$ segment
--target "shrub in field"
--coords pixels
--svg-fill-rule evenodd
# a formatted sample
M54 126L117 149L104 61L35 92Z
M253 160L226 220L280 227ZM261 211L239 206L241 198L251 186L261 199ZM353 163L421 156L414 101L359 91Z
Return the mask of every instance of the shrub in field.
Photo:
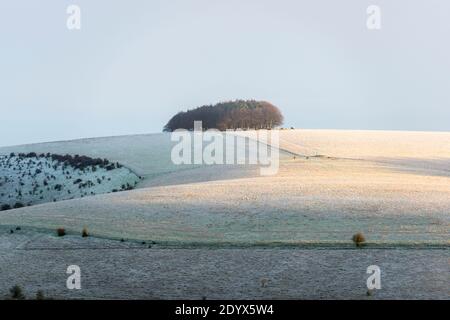
M23 291L21 287L17 285L16 285L9 289L10 293L11 300L12 299L21 300L25 299L25 294L24 296Z
M14 208L21 208L25 206L20 202L16 202L14 206Z
M261 287L264 288L266 287L268 283L268 279L261 279Z
M89 236L88 232L86 228L83 228L82 233L82 237L88 237Z
M352 239L356 246L359 247L363 245L366 240L363 234L361 233L355 233L357 234L353 235Z
M57 235L60 237L65 236L66 234L66 232L64 228L59 228L55 231L57 231Z
M42 290L38 290L40 291L37 291L36 296L36 300L45 300L45 298L44 294Z

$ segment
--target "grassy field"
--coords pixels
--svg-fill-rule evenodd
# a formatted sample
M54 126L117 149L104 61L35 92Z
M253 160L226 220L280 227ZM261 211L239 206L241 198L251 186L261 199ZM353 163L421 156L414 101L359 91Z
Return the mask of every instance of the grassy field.
M378 298L448 298L448 283L450 236L450 142L448 133L303 130L281 130L280 135L280 148L285 151L282 155L278 175L260 176L257 166L187 166L180 168L170 163L170 139L165 135L130 136L1 148L0 153L23 151L77 153L119 161L144 177L135 190L86 197L0 212L0 267L3 284L0 291L6 292L11 279L27 280L33 290L44 284L56 296L71 298L54 276L44 276L41 269L63 270L65 262L76 261L86 268L92 283L107 281L97 270L107 270L112 263L120 271L113 277L120 283L96 290L93 286L76 297L87 298L105 297L124 298L198 298L202 291L212 298L364 298L365 266L376 262L383 265L390 282ZM37 261L35 274L49 281L43 282L33 275L25 276L20 268L9 267ZM356 249L351 239L356 232L363 232L367 242L365 247ZM272 288L262 290L260 280L265 277L271 278ZM55 229L64 227L70 236L62 238L55 237ZM134 292L126 288L140 281L153 287L141 285ZM81 230L86 227L92 237L81 239ZM139 269L144 265L159 272L155 275ZM241 273L246 267L255 270L253 274ZM328 278L338 279L331 288ZM165 287L157 286L161 282L173 284Z
M450 180L449 173L440 166L450 159L444 151L450 149L449 135L443 133L355 132L333 133L318 131L282 130L280 147L299 154L311 154L313 149L322 151L320 156L289 157L284 154L278 175L268 177L258 176L258 171L243 167L207 167L179 170L172 169L163 150L169 151L170 140L163 142L152 135L127 137L132 142L126 142L126 137L98 139L88 142L71 142L60 152L86 152L93 149L89 155L97 157L102 150L101 145L109 145L106 155L146 174L145 184L152 185L156 175L163 186L154 186L131 191L48 204L1 213L1 224L30 226L40 230L52 230L60 226L75 231L87 225L98 237L149 240L176 245L204 245L349 244L352 234L363 231L370 243L381 245L388 244L424 244L449 245ZM55 151L46 144L34 147L26 146L24 150ZM121 145L134 146L137 152L123 152ZM214 180L216 170L228 179ZM399 156L395 157L394 144L399 144ZM329 134L328 147L324 141L324 134ZM213 180L191 183L196 180ZM164 173L168 174L164 184ZM295 151L292 144L299 146ZM226 175L229 170L234 176ZM418 148L423 152L416 154Z

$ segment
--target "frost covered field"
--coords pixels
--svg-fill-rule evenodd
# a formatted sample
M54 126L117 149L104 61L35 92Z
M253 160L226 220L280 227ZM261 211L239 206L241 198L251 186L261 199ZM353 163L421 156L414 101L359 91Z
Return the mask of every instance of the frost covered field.
M104 160L97 160L102 164L75 167L54 158L50 155L38 155L34 153L16 155L12 153L6 156L0 154L0 207L3 211L8 208L17 208L36 204L84 197L104 193L115 192L134 188L140 179L132 172L119 164L104 164Z
M286 152L282 154L279 173L274 176L260 176L255 166L174 166L170 160L171 143L168 134L104 138L0 148L0 155L15 152L46 152L81 154L117 161L143 177L135 190L98 195L10 210L0 212L0 295L17 282L32 291L39 287L55 297L112 298L198 298L203 296L215 298L365 298L365 268L374 261L385 267L387 283L375 298L449 298L450 196L450 133L317 130L280 130L280 148ZM85 266L91 285L90 289L74 293L64 289L65 265L74 261ZM367 246L355 250L350 237L358 231L366 236ZM117 265L117 285L109 280L110 286L95 291L92 284L115 278L110 265ZM55 237L55 228L63 227L69 232L69 237ZM35 260L35 273L21 269L20 265L32 265ZM79 234L83 227L87 227L91 236L83 239ZM341 276L348 281L337 281L334 288L328 279ZM268 287L261 288L261 278L268 278ZM254 273L239 272L251 268ZM151 288L136 283L147 283Z

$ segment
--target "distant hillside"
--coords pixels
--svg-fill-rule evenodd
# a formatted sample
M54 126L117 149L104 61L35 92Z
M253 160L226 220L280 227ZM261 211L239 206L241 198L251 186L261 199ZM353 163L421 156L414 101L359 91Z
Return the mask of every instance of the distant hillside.
M185 129L192 130L194 126L194 121L202 121L202 125L204 129L216 129L220 130L233 129L270 129L278 126L283 123L283 117L280 111L277 107L266 101L244 100L237 100L235 101L225 102L214 105L209 105L203 106L184 112L180 112L171 118L168 123L164 126L164 131L173 131L177 129Z

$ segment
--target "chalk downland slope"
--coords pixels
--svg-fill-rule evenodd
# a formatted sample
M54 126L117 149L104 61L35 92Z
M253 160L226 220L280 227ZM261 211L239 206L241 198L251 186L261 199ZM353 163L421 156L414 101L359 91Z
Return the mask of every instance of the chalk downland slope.
M450 175L450 132L432 132L396 131L340 130L281 130L280 135L280 148L299 155L318 157L323 156L348 159L375 161L373 162L394 164L408 168L424 169L431 173L438 171L438 174Z
M103 193L107 193L133 189L139 181L139 177L128 169L117 163L111 163L105 159L94 159L81 156L63 156L52 154L39 154L33 153L16 155L13 153L6 156L0 156L0 210L4 210L43 203L79 198Z
M8 297L10 287L21 285L28 299L41 289L47 297L57 299L237 299L448 299L450 203L449 153L449 133L417 133L365 131L282 130L280 147L290 152L282 155L279 173L274 176L260 176L258 168L253 166L230 166L176 167L170 161L170 140L167 135L117 137L0 148L0 153L33 151L89 155L118 161L144 177L138 185L139 189L38 205L0 212L0 299ZM370 264L380 265L383 275L383 289L367 295L365 271ZM84 290L66 290L65 266L75 263L82 267ZM363 248L355 248L350 238L361 231L369 244ZM68 235L57 238L55 229L65 227ZM82 228L87 228L90 237L81 237ZM393 246L396 250L379 248Z
M256 166L244 165L220 166L220 168L212 168L215 166L203 166L192 164L185 164L175 165L172 161L171 156L172 148L179 142L171 140L170 133L159 133L157 134L149 134L92 138L67 141L61 141L5 147L0 147L0 154L5 155L12 153L28 153L32 152L41 153L51 153L89 156L93 158L105 158L112 162L118 162L131 170L138 175L143 178L136 188L149 186L173 184L180 184L193 182L219 180L238 177L258 175ZM182 173L191 171L196 168L195 174L188 174ZM281 157L286 157L285 153L281 153ZM177 174L182 175L178 180Z
M210 245L232 246L237 245L350 245L353 234L362 232L370 245L449 245L448 231L450 226L450 179L446 165L450 159L450 133L392 132L376 131L280 130L280 148L303 156L283 156L278 174L274 176L258 176L258 169L242 175L237 170L232 177L226 177L226 168L218 166L179 170L160 170L156 177L160 184L140 189L24 208L1 213L2 225L20 225L49 231L61 226L76 231L87 225L93 235L117 239L124 238L157 242L161 244L181 246ZM97 150L107 150L112 159L118 159L121 144L127 146L127 154L120 153L123 163L146 169L146 183L152 181L151 166L143 150L150 147L148 137L130 137L96 140ZM153 139L155 152L162 157L168 156L159 149L161 140ZM212 171L222 171L222 180L215 180ZM70 142L71 147L83 148L82 142ZM162 186L166 174L170 185ZM61 142L60 146L66 151L68 147ZM170 155L170 146L163 149ZM136 142L146 143L145 147Z

